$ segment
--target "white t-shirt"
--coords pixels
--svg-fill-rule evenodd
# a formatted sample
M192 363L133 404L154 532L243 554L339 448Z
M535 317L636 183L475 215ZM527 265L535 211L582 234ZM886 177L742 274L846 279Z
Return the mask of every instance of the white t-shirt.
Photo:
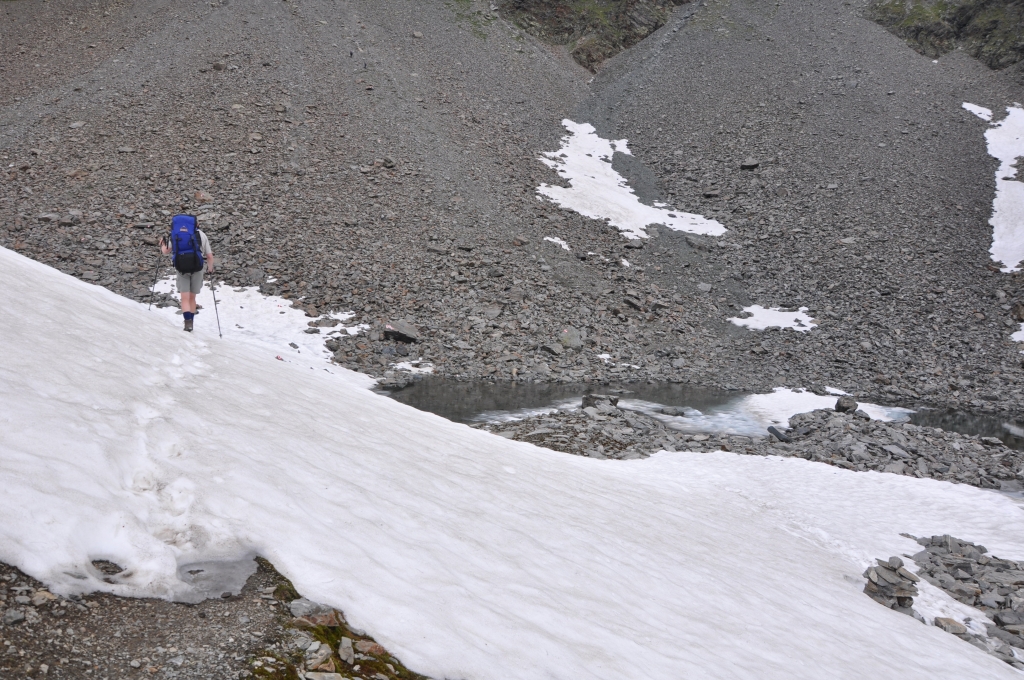
M208 238L205 233L201 230L197 228L196 232L200 237L201 244L200 242L201 251L204 257L209 257L213 255L211 247Z

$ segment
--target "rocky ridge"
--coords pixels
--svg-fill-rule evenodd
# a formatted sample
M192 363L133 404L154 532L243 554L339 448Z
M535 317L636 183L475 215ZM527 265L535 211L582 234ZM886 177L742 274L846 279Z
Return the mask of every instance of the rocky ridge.
M1024 670L1024 563L1000 558L987 554L986 547L947 535L916 538L925 549L909 557L919 567L916 575L905 568L903 560L896 555L867 568L864 574L867 581L863 592L881 604L925 622L924 618L913 609L913 597L919 593L916 585L922 578L964 604L978 609L986 618L983 624L986 631L984 635L969 630L965 623L971 623L970 618L962 622L946 617L935 617L933 624L1020 670Z
M673 429L672 424L686 417L681 408L665 407L661 418L620 409L616 395L586 395L583 409L564 410L509 423L479 425L483 428L506 437L573 454L601 458L632 459L646 457L657 451L732 451L743 454L797 457L858 471L874 471L962 483L989 489L1020 490L1024 481L1024 453L1008 448L997 438L972 436L912 424L874 421L845 398L839 400L844 411L823 409L793 416L779 434L756 437L722 434L692 434Z
M993 69L1001 69L1017 65L1024 57L1024 7L1012 0L956 0L952 1L920 0L875 0L867 7L867 16L905 40L916 50L934 59L955 49L963 49Z

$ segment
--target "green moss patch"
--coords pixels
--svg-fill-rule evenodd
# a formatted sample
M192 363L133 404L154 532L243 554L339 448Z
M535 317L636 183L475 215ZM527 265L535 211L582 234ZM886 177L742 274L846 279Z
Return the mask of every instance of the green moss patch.
M667 22L674 7L687 3L691 0L504 0L498 5L502 14L532 35L553 44L566 45L577 62L593 72L600 63L644 39Z
M994 69L1002 69L1024 61L1024 0L873 0L867 10L868 17L904 39L916 50L925 55L934 58L960 47Z

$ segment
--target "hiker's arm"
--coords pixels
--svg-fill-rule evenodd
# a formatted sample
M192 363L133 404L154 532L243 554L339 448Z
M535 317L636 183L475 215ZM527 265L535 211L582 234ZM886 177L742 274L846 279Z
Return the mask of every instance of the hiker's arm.
M169 255L171 251L168 245L163 237L160 237L159 244L162 254Z
M207 268L209 273L212 274L214 271L214 256L212 251L208 253L207 260Z

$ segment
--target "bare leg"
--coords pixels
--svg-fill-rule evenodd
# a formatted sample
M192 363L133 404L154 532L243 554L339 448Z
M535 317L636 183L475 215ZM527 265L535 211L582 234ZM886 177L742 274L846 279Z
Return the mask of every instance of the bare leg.
M196 297L194 293L183 292L181 295L181 310L184 312L190 312L195 313L196 309Z

